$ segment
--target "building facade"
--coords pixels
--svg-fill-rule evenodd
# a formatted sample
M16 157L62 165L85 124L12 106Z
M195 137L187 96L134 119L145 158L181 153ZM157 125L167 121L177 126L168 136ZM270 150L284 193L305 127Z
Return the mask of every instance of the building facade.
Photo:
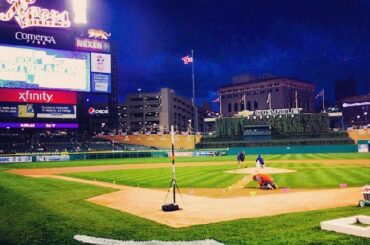
M366 94L368 95L362 95L350 97L346 98L342 100L341 107L343 114L344 123L346 127L356 126L355 127L367 126L369 123L368 119L370 119L370 94Z
M240 75L233 78L232 84L226 85L219 88L220 113L224 116L228 117L236 115L238 112L246 110L250 111L263 110L271 109L296 108L301 108L303 112L307 113L314 112L314 85L312 84L289 78L278 78L270 77L256 78L249 75Z
M169 132L171 125L174 125L175 130L188 132L193 131L194 125L194 108L192 105L192 101L184 97L176 95L174 90L167 88L163 88L156 92L143 92L133 93L128 95L124 104L118 107L119 123L119 127L122 132L153 131L151 132ZM198 110L198 128L200 131L203 124L204 116L202 112Z

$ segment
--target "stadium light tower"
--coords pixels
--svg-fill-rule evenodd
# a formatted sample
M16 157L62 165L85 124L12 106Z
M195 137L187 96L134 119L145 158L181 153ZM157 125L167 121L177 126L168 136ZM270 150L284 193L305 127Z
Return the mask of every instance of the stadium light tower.
M87 4L88 0L69 0L73 3L72 4L74 15L74 22L77 24L87 24Z

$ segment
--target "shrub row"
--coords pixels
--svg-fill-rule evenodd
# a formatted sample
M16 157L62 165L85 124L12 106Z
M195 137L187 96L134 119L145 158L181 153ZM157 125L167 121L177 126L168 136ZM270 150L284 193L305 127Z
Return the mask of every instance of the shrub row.
M243 136L245 126L262 125L269 125L271 128L272 137L276 136L277 137L286 135L299 134L301 135L306 134L316 134L329 133L330 131L329 124L331 123L327 114L298 114L300 115L269 116L265 116L261 117L257 116L244 117L224 118L220 118L216 120L216 131L218 137L232 137Z
M353 140L349 138L320 138L318 139L299 139L291 140L293 139L285 140L287 139L281 140L275 140L259 142L232 141L223 141L203 142L197 144L196 148L201 149L219 148L242 147L257 147L280 146L293 146L316 145L341 145L354 144Z

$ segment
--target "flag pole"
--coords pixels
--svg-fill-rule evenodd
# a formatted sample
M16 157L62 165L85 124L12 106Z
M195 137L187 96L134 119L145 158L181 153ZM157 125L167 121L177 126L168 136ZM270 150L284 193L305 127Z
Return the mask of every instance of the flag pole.
M325 95L325 91L323 88L322 93L323 91L322 98L322 102L323 112L325 109L325 101L324 103Z
M298 99L297 90L295 90L295 100L296 108L298 108Z
M221 95L219 92L219 111L221 117L222 115L222 104Z
M246 101L246 95L245 92L243 96L244 102L243 100L244 104L244 110L248 110L245 108L247 108Z
M194 50L191 50L192 60L192 87L193 97L192 99L194 111L194 134L195 136L198 131L198 121L197 110L195 100L195 80L194 63ZM196 143L196 138L195 141ZM194 146L195 148L195 145Z
M271 93L270 91L268 95L269 109L272 110L272 106L271 103L272 105Z
M271 111L272 109L272 104L271 99L271 95L270 95L269 108Z

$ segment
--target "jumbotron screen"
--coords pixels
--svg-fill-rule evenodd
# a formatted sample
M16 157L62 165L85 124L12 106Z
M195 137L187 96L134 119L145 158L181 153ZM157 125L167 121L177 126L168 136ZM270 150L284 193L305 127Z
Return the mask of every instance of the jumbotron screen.
M0 88L32 88L64 90L90 92L90 79L91 57L90 53L47 49L31 47L27 47L0 45Z

